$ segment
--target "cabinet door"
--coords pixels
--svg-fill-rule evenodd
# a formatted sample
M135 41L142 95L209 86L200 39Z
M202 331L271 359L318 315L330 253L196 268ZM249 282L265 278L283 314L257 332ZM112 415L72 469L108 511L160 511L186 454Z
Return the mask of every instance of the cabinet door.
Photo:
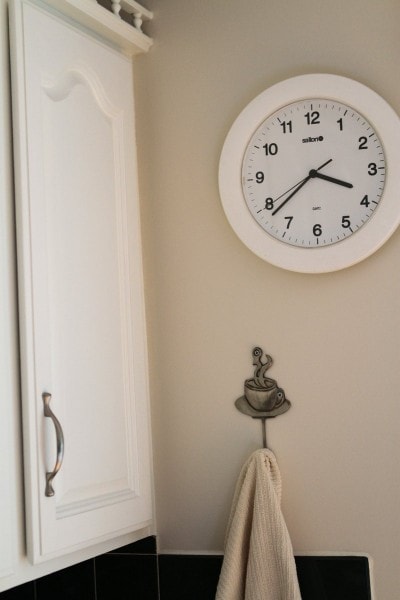
M133 77L131 61L36 0L17 0L13 5L11 21L16 178L17 229L20 308L25 478L29 557L35 563L147 526L151 519L151 491L147 375L134 123ZM46 395L64 433L64 453L61 468L53 480L54 496L45 496L46 474L56 467L56 426L50 417L45 417L43 399Z

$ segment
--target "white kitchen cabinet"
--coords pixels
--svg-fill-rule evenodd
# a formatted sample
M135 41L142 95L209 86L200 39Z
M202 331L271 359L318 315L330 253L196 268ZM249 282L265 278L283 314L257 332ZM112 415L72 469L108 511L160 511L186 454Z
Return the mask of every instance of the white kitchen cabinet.
M31 563L39 563L39 575L152 533L152 477L145 322L135 136L132 54L148 49L150 39L90 0L14 0L10 5L10 21L15 189L24 470L27 554ZM10 556L10 565L3 561L3 577L13 573L15 584L39 576L27 568L18 552L10 552L15 537L16 508L18 484L12 483L3 508L8 519L1 519L8 546L0 542L0 556ZM8 284L9 308L1 329L12 328L15 295ZM8 258L12 257L12 217L7 215ZM6 479L14 469L12 460L1 461L1 473ZM3 259L1 283L13 280ZM44 399L51 400L50 407L56 418L45 416ZM1 443L18 450L19 440L2 439ZM5 416L15 423L18 411L5 410ZM7 375L3 366L1 382L7 382ZM16 436L10 423L7 437ZM14 372L13 395L18 392ZM57 466L54 478L47 476ZM9 345L15 339L10 332Z

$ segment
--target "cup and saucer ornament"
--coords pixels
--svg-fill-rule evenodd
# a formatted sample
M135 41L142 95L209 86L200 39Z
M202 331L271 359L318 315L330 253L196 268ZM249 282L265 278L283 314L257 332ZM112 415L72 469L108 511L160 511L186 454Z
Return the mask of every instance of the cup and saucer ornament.
M265 355L266 362L263 362L263 350L259 347L255 347L252 352L254 369L254 374L253 378L245 380L244 387L244 395L239 398L235 401L235 405L240 412L254 418L272 418L284 413L289 409L291 405L290 401L286 398L284 390L279 386L275 380L265 376L273 361L270 355Z

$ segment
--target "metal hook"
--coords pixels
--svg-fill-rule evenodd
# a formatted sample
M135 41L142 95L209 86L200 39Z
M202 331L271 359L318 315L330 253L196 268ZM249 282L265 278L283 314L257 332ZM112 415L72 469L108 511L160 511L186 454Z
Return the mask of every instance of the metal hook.
M262 417L261 419L262 427L263 446L264 450L268 448L267 444L266 427L266 417Z

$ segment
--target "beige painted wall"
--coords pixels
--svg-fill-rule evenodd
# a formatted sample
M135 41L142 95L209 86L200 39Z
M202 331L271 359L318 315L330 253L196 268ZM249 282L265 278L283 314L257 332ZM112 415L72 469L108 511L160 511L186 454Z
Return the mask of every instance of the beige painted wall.
M161 550L200 551L221 550L234 485L243 460L261 444L261 425L236 411L233 401L241 395L243 380L251 374L251 349L259 344L276 359L270 373L285 390L294 407L287 414L268 424L269 444L277 456L284 482L283 508L296 552L333 551L366 552L374 559L378 600L397 600L400 587L400 497L399 474L400 442L399 369L400 311L400 231L373 256L353 268L327 275L302 275L279 270L256 257L239 241L226 220L218 197L217 174L220 151L228 129L242 108L262 90L282 79L307 72L329 72L355 78L382 94L400 114L399 37L400 7L398 0L301 0L148 0L147 6L155 11L155 20L148 31L157 40L149 55L138 58L137 88L150 356L158 528Z

